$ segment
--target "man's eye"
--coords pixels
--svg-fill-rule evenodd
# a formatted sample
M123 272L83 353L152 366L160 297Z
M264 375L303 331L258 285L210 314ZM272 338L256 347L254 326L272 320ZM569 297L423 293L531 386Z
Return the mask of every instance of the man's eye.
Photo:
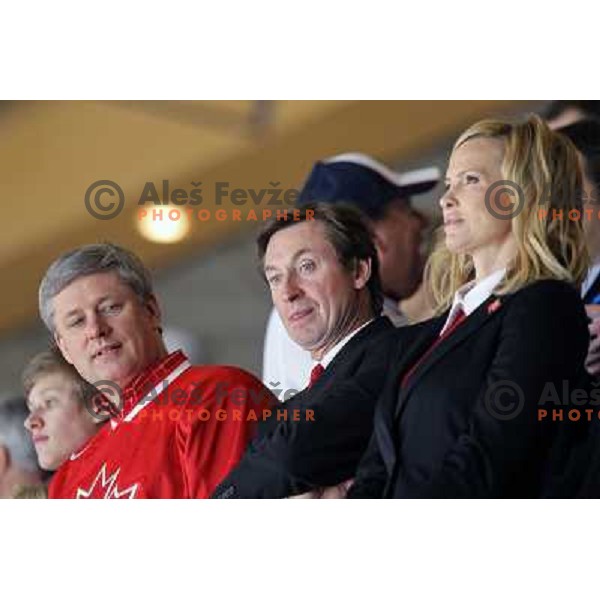
M49 397L44 400L44 407L47 409L52 408L56 403L56 399L53 397Z
M312 261L304 261L300 264L299 268L301 272L308 273L314 271L315 265L316 264Z
M101 311L105 314L111 315L112 314L116 314L120 311L121 307L121 304L115 303L113 304L109 304L102 307Z
M82 324L83 323L83 319L82 317L78 317L69 321L67 324L68 327L76 327Z
M281 280L281 276L279 275L271 275L271 276L267 278L267 281L270 286L276 285Z

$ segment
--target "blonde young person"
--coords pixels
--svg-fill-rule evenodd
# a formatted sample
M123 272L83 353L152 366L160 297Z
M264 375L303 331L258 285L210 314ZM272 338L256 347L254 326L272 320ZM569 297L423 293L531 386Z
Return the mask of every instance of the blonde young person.
M22 378L29 414L25 422L25 426L31 435L40 467L49 471L54 471L74 454L80 451L101 426L102 420L100 416L95 416L93 400L98 396L97 390L81 378L73 366L66 362L57 351L46 351L35 356L28 364L24 370Z

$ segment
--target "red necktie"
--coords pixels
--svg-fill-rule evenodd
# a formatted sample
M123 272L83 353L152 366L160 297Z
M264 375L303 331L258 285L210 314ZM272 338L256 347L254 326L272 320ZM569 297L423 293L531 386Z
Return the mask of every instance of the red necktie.
M401 384L404 388L408 380L417 368L432 352L441 342L443 340L453 333L467 317L466 313L463 310L461 306L454 314L448 326L443 333L443 334L437 337L432 344L426 351L406 373L403 377Z
M438 337L438 341L450 335L467 317L467 316L462 307L458 307L453 316L447 327L441 336Z
M315 383L321 376L324 373L325 369L319 362L312 369L310 375L309 383L308 384L308 388L312 387Z

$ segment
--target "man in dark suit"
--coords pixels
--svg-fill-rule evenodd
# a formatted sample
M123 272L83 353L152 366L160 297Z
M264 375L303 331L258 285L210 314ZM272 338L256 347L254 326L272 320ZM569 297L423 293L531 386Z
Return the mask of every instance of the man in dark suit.
M315 202L332 204L343 203L353 205L359 210L371 229L378 255L381 282L384 296L383 312L397 328L425 318L430 310L426 293L420 285L424 263L422 252L425 230L428 224L427 218L413 205L413 198L432 190L441 178L437 167L428 167L399 174L372 157L359 153L346 153L316 162L303 185L296 203L299 208ZM309 374L311 363L310 355L290 338L277 313L274 309L269 317L264 343L263 366L263 380L271 387L281 387L289 394L296 390L301 390Z
M307 387L284 404L288 415L299 414L301 419L278 419L275 413L266 424L264 434L253 442L239 464L217 488L214 498L270 498L287 497L341 484L352 477L371 435L374 407L388 368L395 331L387 317L381 317L382 295L376 250L371 235L359 213L348 205L308 205L302 209L300 221L273 221L258 239L259 254L275 307L291 338L311 354L314 364ZM304 417L308 414L314 415L310 421Z

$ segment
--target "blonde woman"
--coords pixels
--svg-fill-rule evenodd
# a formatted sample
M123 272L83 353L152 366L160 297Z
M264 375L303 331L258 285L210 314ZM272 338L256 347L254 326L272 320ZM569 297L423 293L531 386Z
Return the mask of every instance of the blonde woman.
M453 147L446 175L446 190L440 201L444 222L442 237L427 266L427 277L436 305L437 317L399 332L395 362L379 402L369 449L361 462L349 497L534 497L541 494L551 448L556 445L561 426L566 424L542 418L538 411L551 385L560 395L565 379L573 388L583 376L588 337L585 311L578 290L589 266L581 219L569 218L569 211L581 209L581 178L576 151L566 138L550 130L540 118L533 116L521 123L490 120L482 121L465 130Z

